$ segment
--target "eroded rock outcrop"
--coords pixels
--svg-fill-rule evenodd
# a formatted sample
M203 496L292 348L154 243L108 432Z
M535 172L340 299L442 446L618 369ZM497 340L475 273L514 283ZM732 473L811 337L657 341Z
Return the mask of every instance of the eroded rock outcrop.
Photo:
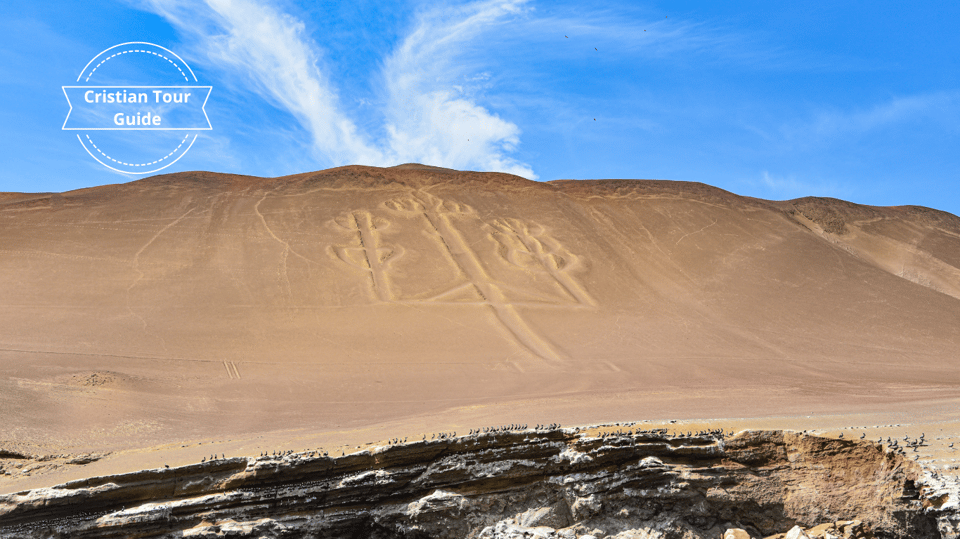
M316 452L271 457L223 459L189 466L90 479L0 497L0 538L239 537L500 538L513 537L576 538L715 538L734 528L755 538L787 533L796 526L809 530L821 525L850 530L847 537L955 537L955 500L926 500L918 483L922 475L919 466L877 445L773 431L746 431L729 438L715 432L676 436L661 432L609 428L601 435L576 429L505 431L383 447L335 458Z

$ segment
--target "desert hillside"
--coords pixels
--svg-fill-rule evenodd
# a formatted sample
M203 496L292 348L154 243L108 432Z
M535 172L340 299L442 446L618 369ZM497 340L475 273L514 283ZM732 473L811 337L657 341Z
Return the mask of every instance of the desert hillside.
M773 202L743 197L700 183L636 180L531 182L515 176L405 165L391 168L352 166L273 179L190 171L57 194L0 194L0 438L5 446L40 451L97 451L297 429L324 431L415 420L456 411L484 424L588 421L624 417L708 417L842 411L955 396L960 385L960 218L920 207L868 207L837 200L812 198Z

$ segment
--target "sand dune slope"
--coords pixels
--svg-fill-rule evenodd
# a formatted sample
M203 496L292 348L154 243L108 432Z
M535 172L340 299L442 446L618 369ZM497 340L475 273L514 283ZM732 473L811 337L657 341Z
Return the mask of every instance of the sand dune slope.
M532 182L514 176L409 165L385 169L354 166L272 179L204 173L182 173L52 195L0 195L0 441L95 450L295 428L336 429L458 409L481 410L515 402L515 416L557 417L581 401L598 420L622 412L623 403L649 399L705 414L788 413L955 394L960 384L960 218L925 208L872 208L824 198L774 202L741 197L703 184L619 180Z

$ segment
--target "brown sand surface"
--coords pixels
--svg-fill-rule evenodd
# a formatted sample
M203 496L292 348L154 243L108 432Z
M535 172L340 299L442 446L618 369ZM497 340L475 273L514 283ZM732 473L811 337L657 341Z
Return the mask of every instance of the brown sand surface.
M68 478L192 462L212 453L241 454L320 447L349 451L370 442L508 423L580 425L627 421L692 421L711 417L733 429L771 427L890 436L941 436L944 447L924 458L950 461L947 439L957 438L960 330L960 218L918 207L875 208L825 198L772 202L742 197L699 183L617 180L532 182L504 174L460 172L416 165L390 168L347 167L280 178L182 173L52 195L0 194L0 449L45 455L110 454L85 466L54 459L0 477L0 492L47 485Z

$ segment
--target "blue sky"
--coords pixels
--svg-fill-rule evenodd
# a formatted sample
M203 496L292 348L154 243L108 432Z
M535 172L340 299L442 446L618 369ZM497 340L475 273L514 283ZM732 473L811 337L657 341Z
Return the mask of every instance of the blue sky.
M460 169L507 171L538 180L569 178L653 178L704 182L746 195L778 200L816 194L876 205L920 204L960 214L960 4L941 2L619 2L508 0L445 2L185 0L39 2L10 0L0 4L0 127L2 131L0 191L61 191L140 178L111 171L92 159L71 132L61 130L68 106L60 86L73 84L88 61L110 46L133 41L151 42L178 53L212 91L206 108L213 130L201 133L187 155L162 172L197 170L276 176L354 163L385 166L414 161Z

